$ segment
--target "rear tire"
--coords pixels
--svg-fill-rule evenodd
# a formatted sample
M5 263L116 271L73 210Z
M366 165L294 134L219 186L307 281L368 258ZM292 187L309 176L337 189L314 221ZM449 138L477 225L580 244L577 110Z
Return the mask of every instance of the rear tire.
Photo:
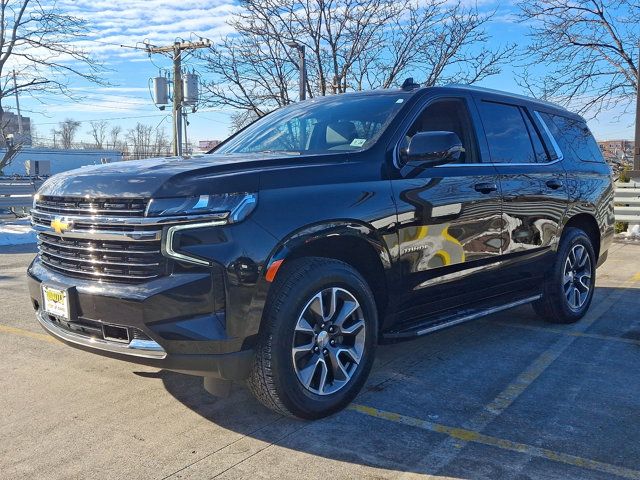
M371 368L377 343L378 320L374 297L364 278L354 269L344 262L320 257L307 257L285 262L274 283L265 310L254 362L248 385L253 394L265 405L281 414L308 419L322 418L342 409L353 400L364 384Z
M596 275L595 253L591 241L586 233L579 228L569 227L564 232L554 264L544 281L542 298L532 304L534 311L545 320L553 323L568 324L576 322L585 315L592 301Z

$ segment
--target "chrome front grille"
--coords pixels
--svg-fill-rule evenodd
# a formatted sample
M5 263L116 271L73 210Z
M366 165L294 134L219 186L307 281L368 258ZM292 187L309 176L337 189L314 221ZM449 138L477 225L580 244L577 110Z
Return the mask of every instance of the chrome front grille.
M166 273L167 269L167 260L161 253L159 242L146 242L108 241L77 239L67 239L54 234L38 233L38 246L40 259L48 267L72 276L77 276L87 278L132 282L143 281L158 277Z
M160 241L162 230L162 225L154 221L146 222L142 220L153 220L142 217L108 217L95 215L91 216L63 215L62 216L43 211L37 208L31 211L31 219L34 227L40 227L46 231L51 229L51 222L56 218L69 222L71 228L66 233L69 237L111 239L116 240L125 238L129 240L140 241Z
M40 196L37 201L37 209L42 212L60 215L101 215L136 216L143 216L147 205L147 201L143 199L130 198L116 199L89 199L81 197L66 197Z
M168 258L162 254L161 245L164 230L179 229L178 224L195 224L206 220L207 225L224 223L227 213L214 214L147 217L145 213L149 200L141 199L58 197L37 195L31 214L31 222L34 230L38 232L39 248L39 257L45 266L70 276L108 281L135 283L149 280L169 273L170 264Z
M168 274L168 259L161 254L161 243L163 224L171 219L146 218L144 214L148 201L144 199L118 198L104 198L90 199L79 197L38 196L31 214L33 228L38 232L38 247L40 261L49 268L69 276L115 282L137 283Z

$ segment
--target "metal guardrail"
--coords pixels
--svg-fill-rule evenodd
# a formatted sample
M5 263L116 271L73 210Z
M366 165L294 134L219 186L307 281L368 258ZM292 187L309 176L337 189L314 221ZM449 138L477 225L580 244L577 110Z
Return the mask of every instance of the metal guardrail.
M617 182L615 185L615 190L614 201L615 205L614 210L616 221L628 222L640 224L640 183L635 182L623 183Z
M32 207L33 196L42 184L44 180L38 177L0 177L0 209L10 209L15 211L15 209L26 209Z

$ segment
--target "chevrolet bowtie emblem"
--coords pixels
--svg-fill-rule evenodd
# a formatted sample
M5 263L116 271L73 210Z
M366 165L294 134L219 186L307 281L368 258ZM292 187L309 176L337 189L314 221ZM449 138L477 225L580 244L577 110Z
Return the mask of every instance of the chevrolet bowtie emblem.
M56 233L61 234L73 227L73 221L66 221L60 217L55 217L50 224L51 227Z

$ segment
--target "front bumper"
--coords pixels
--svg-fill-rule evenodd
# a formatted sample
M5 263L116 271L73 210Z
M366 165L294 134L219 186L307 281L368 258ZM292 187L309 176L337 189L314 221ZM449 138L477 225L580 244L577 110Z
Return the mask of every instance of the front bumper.
M227 336L224 311L215 312L215 275L206 272L172 275L141 284L102 283L66 276L48 269L36 258L29 268L28 275L29 290L38 321L47 332L70 346L117 359L188 374L232 380L243 380L248 376L253 358L253 352L245 338L235 338ZM67 289L70 305L71 317L68 321L51 316L43 310L42 283L53 287ZM104 326L124 327L130 333L129 340L119 341L103 338Z

